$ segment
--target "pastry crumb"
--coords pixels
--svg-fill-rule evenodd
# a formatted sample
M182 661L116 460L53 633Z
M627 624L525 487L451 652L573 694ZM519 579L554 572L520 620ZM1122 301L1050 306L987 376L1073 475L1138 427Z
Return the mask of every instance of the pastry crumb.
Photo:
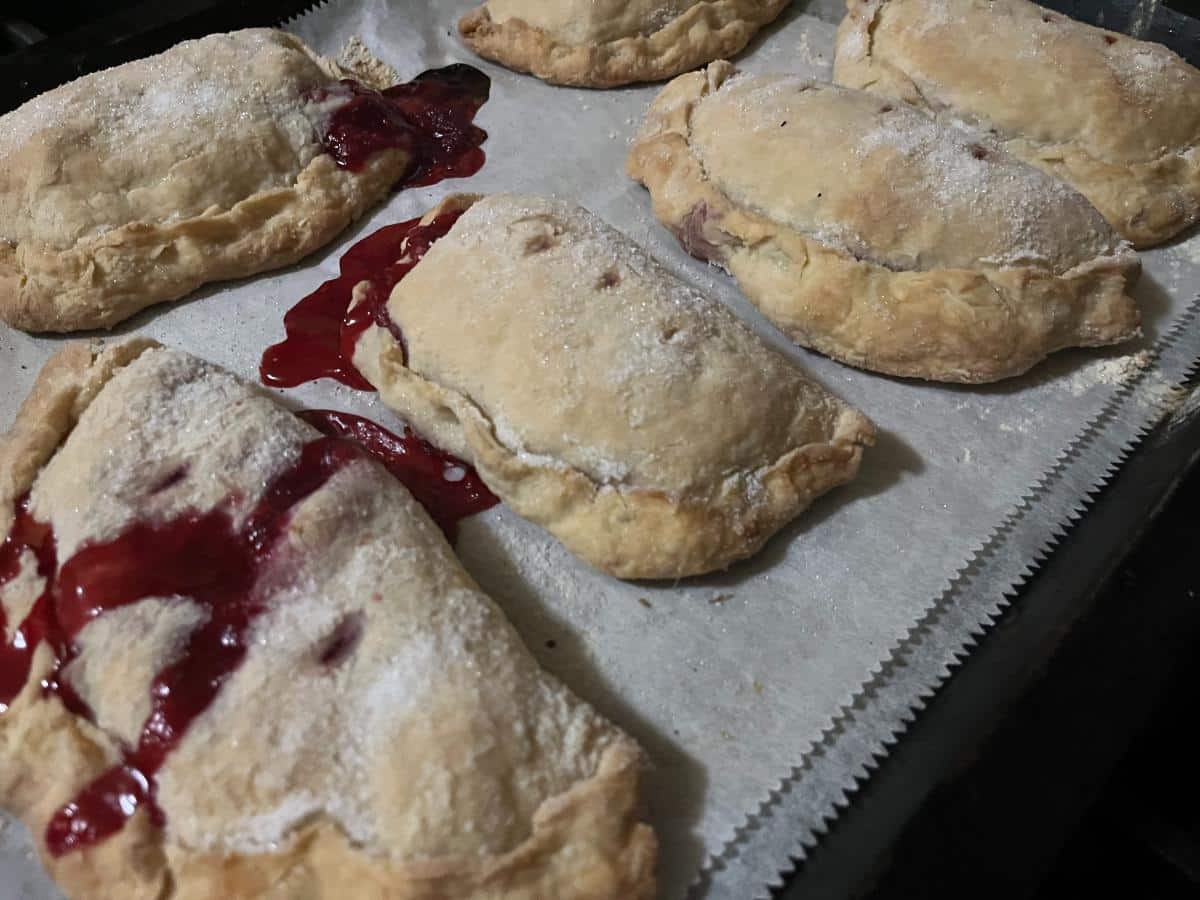
M394 68L375 56L359 37L351 36L346 42L339 54L338 64L372 87L383 89L401 81L399 74Z
M1152 355L1148 349L1128 355L1100 360L1081 369L1072 375L1069 385L1072 396L1079 397L1100 384L1120 384L1131 380L1150 367L1152 363Z

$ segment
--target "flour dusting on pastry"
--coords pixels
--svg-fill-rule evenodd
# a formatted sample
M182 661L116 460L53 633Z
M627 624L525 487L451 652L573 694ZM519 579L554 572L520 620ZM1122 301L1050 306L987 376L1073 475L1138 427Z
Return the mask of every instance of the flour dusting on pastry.
M390 405L440 444L473 463L492 491L517 512L547 528L575 553L604 570L623 577L677 577L718 569L756 552L770 536L823 492L853 477L874 432L864 416L834 398L744 326L723 306L675 278L634 243L585 210L548 198L502 194L483 198L453 197L425 217L429 222L466 208L456 223L394 288L386 309L403 347L388 328L368 328L356 346L354 363Z
M205 283L239 277L290 264L328 241L422 164L421 123L393 111L393 116L357 117L357 128L380 131L368 141L338 132L337 113L356 104L389 102L376 80L387 70L351 47L353 71L368 81L352 90L343 80L354 73L318 55L293 35L267 29L252 29L183 42L161 54L88 75L31 100L0 119L0 319L27 331L65 331L109 327L150 305L179 298ZM442 102L452 118L474 115L451 86ZM329 155L333 148L364 143L352 166ZM478 145L484 133L468 135Z
M730 271L750 300L797 342L854 365L893 374L954 381L989 381L1023 372L1050 352L1068 346L1115 343L1137 334L1138 313L1126 290L1138 271L1137 257L1080 193L999 148L987 137L942 124L897 100L786 75L740 75L727 63L715 63L704 72L680 76L659 93L631 150L626 170L649 189L655 213L689 251Z
M1121 235L1140 248L1164 241L1200 218L1200 162L1194 152L1200 141L1200 72L1166 47L1088 25L1025 0L847 0L848 12L838 31L834 81L913 104L944 121L964 121L1019 158L1074 186L1091 201Z
M71 897L234 896L339 897L353 874L357 897L373 900L426 891L457 897L651 898L655 838L638 820L636 789L642 757L632 741L539 668L495 605L475 586L428 515L398 481L351 443L323 436L259 390L190 355L142 343L101 352L74 344L49 363L0 451L0 504L31 546L52 542L51 567L13 577L0 565L0 615L34 645L32 657L7 640L0 658L0 727L0 801L27 823L52 874ZM43 635L19 596L29 589L54 593L59 623ZM91 604L81 620L74 606L76 594ZM74 631L71 641L51 640L54 629ZM15 664L28 664L24 681L14 683ZM189 554L205 563L190 574ZM66 407L73 415L42 418Z

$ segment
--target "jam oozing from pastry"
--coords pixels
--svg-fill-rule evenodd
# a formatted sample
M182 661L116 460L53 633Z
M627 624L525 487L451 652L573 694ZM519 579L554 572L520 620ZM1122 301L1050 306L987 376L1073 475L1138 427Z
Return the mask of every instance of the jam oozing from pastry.
M360 171L372 155L388 148L399 148L408 154L412 162L404 184L415 186L430 185L445 178L470 176L482 166L485 156L480 146L486 138L486 132L472 124L475 114L488 98L491 84L487 76L470 66L457 64L424 72L411 81L378 92L350 79L311 90L306 97L317 102L345 97L349 99L329 116L319 134L323 147L341 167Z
M111 541L85 546L62 566L51 590L54 596L53 625L63 643L71 643L88 621L106 612L148 597L182 595L207 608L207 620L192 632L178 657L157 674L150 687L151 709L135 746L126 748L121 761L93 781L50 819L45 836L46 846L56 857L113 835L144 804L157 825L166 821L155 802L155 775L198 715L205 711L245 656L248 630L262 611L267 590L286 576L275 563L284 542L280 541L295 507L350 462L363 456L359 447L342 440L321 437L303 446L299 460L272 481L244 522L236 528L227 508L188 513L167 522L133 524Z
M424 226L418 218L384 227L352 245L340 259L340 277L327 281L293 307L284 317L286 340L266 348L260 363L260 377L265 384L275 387L293 387L325 376L359 390L374 390L353 365L354 346L362 332L372 323L390 329L403 346L403 336L387 314L386 303L393 287L419 262L433 242L446 234L462 214L457 210L440 215ZM361 301L351 309L353 291L358 284Z
M702 261L715 261L721 258L721 248L708 239L705 229L711 217L706 203L701 201L687 215L679 228L674 230L677 238L685 250L692 256Z
M408 428L400 436L365 418L330 410L310 410L300 413L301 417L326 435L355 441L388 469L394 477L406 486L452 543L455 539L458 521L495 505L500 501L487 487L476 471L465 462L435 447Z
M133 523L109 541L85 544L59 567L53 530L30 515L27 497L17 504L13 526L0 549L0 588L18 576L27 552L45 586L28 614L0 649L0 714L4 713L28 680L34 651L44 642L53 656L50 674L40 683L43 692L57 695L70 712L94 721L94 715L63 675L78 652L76 641L83 628L98 616L149 597L184 596L207 609L206 620L190 634L181 652L151 681L151 710L134 745L124 748L120 761L97 777L50 819L45 835L46 847L56 856L91 845L119 831L136 810L144 807L155 825L166 821L156 801L156 774L197 716L207 709L245 657L249 630L265 608L266 597L287 577L283 536L295 507L350 462L368 455L379 461L416 496L447 535L453 537L458 520L498 502L471 468L408 431L401 437L361 417L319 409L301 415L325 435L304 445L296 462L275 478L241 524L236 526L227 503L207 512L189 511L167 521ZM320 652L320 664L333 667L348 658L361 638L362 619L351 615L336 628ZM182 466L165 479L173 485L187 478L188 466ZM0 629L6 626L4 609L0 605Z

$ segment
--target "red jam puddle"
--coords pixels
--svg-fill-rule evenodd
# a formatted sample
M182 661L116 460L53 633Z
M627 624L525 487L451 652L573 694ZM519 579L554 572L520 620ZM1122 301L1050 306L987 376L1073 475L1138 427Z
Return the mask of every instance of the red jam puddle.
M372 323L389 329L404 346L403 336L387 314L386 304L392 289L423 257L433 243L448 232L463 212L457 210L442 214L425 226L417 219L383 227L350 247L340 260L340 277L327 281L293 307L284 317L286 339L266 349L260 362L260 378L271 387L291 387L327 376L359 390L374 390L353 364L354 347L360 335ZM361 282L367 282L363 301L350 310L353 288Z
M350 99L331 114L320 134L321 144L339 166L355 171L361 170L372 155L389 148L403 149L413 162L402 184L409 186L431 185L446 178L465 177L477 172L486 158L480 147L488 135L472 123L476 113L489 97L490 81L486 75L470 66L457 64L424 72L411 81L378 92L349 79L310 90L305 97L317 102L345 97Z
M447 178L471 176L483 166L486 132L472 124L474 116L489 96L490 80L471 66L457 64L423 73L410 82L377 92L350 80L312 90L307 96L316 101L339 96L351 98L331 115L321 134L322 145L340 166L358 171L375 152L394 147L407 151L413 164L401 186L427 186ZM431 242L446 233L458 214L424 227L416 220L385 227L354 244L342 257L339 277L323 284L285 315L286 340L265 350L259 369L263 382L274 387L291 387L326 376L360 390L373 389L351 363L355 340L372 321L390 328L384 305L392 287L421 257ZM362 280L370 283L365 304L348 313L352 290Z
M362 447L407 488L426 510L452 544L455 540L459 521L496 505L499 501L472 467L456 457L437 448L407 427L401 437L366 418L331 410L309 410L299 413L300 417L327 436L350 440Z
M85 545L59 566L53 530L30 515L27 496L16 505L14 525L0 548L0 588L19 574L22 552L30 552L47 586L7 643L0 646L0 716L28 681L34 652L44 642L55 657L50 674L41 683L43 694L57 695L71 713L93 719L93 713L71 687L63 672L78 653L75 640L86 624L102 614L152 596L186 596L207 608L208 620L193 631L179 657L156 675L150 687L151 711L134 746L124 746L121 761L94 780L51 818L45 834L46 846L55 857L95 844L118 831L144 805L152 822L161 827L166 820L155 799L155 776L196 717L206 710L245 657L247 636L272 590L287 578L289 543L283 539L293 510L347 464L370 455L407 486L451 539L457 522L498 502L471 467L410 433L400 437L365 419L337 412L314 410L301 415L325 435L304 445L296 462L273 479L242 525L236 528L227 505L203 513L191 511L165 522L135 522L110 541ZM336 665L354 648L356 622L350 619L319 658L327 665ZM187 479L185 466L151 489L154 494ZM5 613L0 605L0 636L6 633Z

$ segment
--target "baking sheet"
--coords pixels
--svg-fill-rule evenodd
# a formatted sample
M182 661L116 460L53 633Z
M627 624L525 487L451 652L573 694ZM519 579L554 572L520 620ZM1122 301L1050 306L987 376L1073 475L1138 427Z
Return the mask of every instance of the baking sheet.
M1017 589L1036 571L1078 518L1086 515L1099 490L1147 436L1161 442L1198 399L1194 386L1200 348L1195 331L1200 318L1199 296L1154 349L1141 374L1124 381L1095 420L1085 425L1052 466L1031 484L921 618L894 647L849 705L843 708L812 753L751 812L726 848L708 861L691 895L716 900L767 900L797 863L806 859L864 781L868 779L923 708L1015 600ZM783 897L809 896L810 885L802 875ZM1049 599L1043 591L1030 594L1022 603ZM1139 523L1127 521L1132 534Z
M412 218L452 191L516 190L558 194L587 206L646 246L675 272L723 300L773 344L798 360L822 383L872 416L881 433L856 482L824 498L755 557L721 575L664 585L617 582L576 561L542 531L500 507L464 524L457 547L470 571L505 609L543 664L642 742L657 766L646 782L651 816L661 842L661 896L676 899L806 755L919 618L945 594L952 578L993 534L1027 490L1114 396L1135 387L1149 399L1169 388L1153 353L1200 285L1200 238L1144 254L1145 273L1135 293L1143 307L1146 337L1117 351L1065 351L1022 378L987 387L935 386L858 372L789 345L737 292L730 278L685 255L651 216L647 194L622 174L627 145L658 86L595 92L552 87L475 59L457 40L453 23L472 3L347 0L321 8L289 26L322 52L333 53L354 34L407 78L428 67L465 60L493 78L492 97L478 118L489 133L486 167L473 178L398 193L330 247L291 270L202 291L179 304L146 312L116 330L143 333L216 361L252 379L263 348L281 338L283 312L336 271L339 254L353 241L384 224ZM739 65L753 71L784 70L828 78L839 3L795 4L740 57ZM0 327L0 423L8 423L40 365L62 341L28 336ZM22 884L18 897L54 897L27 854L19 825L0 829L0 887ZM394 417L371 396L324 381L283 393L291 403L351 410L394 425ZM944 660L907 666L903 676L916 682L942 675ZM1031 509L1024 521L1053 523L1061 509ZM862 764L851 752L834 762L848 773ZM762 862L744 877L762 879Z

